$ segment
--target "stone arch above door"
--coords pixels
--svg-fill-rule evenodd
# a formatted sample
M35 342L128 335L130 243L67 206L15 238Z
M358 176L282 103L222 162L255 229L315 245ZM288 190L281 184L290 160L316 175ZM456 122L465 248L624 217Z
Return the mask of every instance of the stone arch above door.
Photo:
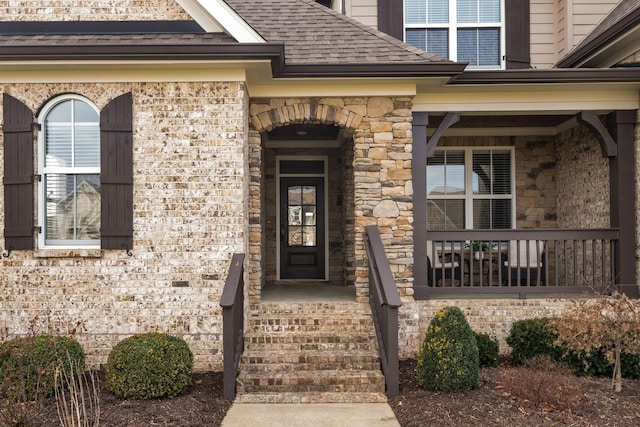
M390 258L409 261L391 266L401 295L411 298L413 281L411 263L413 253L409 244L412 240L412 201L411 156L412 148L411 119L412 97L379 97L311 98L253 98L249 104L249 139L248 143L249 167L251 178L249 183L251 198L249 202L249 274L248 294L250 303L259 303L261 299L261 287L264 282L264 201L263 187L264 157L262 135L282 126L318 123L338 126L348 131L352 137L349 163L353 171L353 180L344 196L352 198L347 202L355 207L351 224L352 233L353 256L349 261L355 269L356 298L360 301L368 300L368 285L363 238L364 226L377 224L383 234L383 243ZM393 204L396 214L392 217L380 214L381 209Z
M271 130L277 127L298 123L314 123L331 124L352 130L357 129L366 114L367 106L363 98L358 98L353 105L346 104L343 100L334 100L311 102L292 102L274 106L273 102L265 103L251 102L251 123L254 129L260 133Z

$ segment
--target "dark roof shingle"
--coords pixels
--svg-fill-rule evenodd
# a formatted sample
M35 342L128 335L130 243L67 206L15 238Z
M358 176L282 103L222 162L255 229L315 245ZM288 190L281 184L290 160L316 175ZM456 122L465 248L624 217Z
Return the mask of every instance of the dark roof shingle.
M323 64L406 63L435 63L450 62L404 43L384 33L380 32L357 21L318 4L312 0L225 0L244 20L268 42L281 42L285 44L286 63L290 65Z

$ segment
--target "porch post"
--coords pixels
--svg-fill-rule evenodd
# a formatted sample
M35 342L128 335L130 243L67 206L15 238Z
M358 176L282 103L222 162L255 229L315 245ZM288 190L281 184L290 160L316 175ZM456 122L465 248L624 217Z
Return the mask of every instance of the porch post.
M637 117L637 111L633 110L611 112L607 117L608 128L617 144L617 156L609 157L610 173L610 225L614 228L619 228L619 241L615 248L615 267L617 275L617 281L621 286L621 290L631 297L640 297L635 271L636 249L636 203L634 129Z
M424 112L414 112L412 120L412 136L413 140L412 151L413 208L414 222L413 243L414 241L414 266L413 270L414 278L414 298L419 299L423 299L427 297L428 290L427 285L427 251L426 242L427 238L426 215L426 162L427 140L428 113Z

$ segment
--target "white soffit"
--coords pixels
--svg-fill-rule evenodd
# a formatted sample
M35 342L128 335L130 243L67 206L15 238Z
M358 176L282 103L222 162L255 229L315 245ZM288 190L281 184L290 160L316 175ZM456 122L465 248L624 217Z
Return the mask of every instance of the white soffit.
M453 90L445 92L420 93L413 99L413 111L444 112L448 111L465 112L494 112L498 111L515 112L529 112L536 111L552 113L557 112L592 110L597 111L632 109L638 109L640 105L637 88L609 86L603 83L598 89L589 90L579 86L565 85L561 88L557 86L549 87L538 87L534 90L520 90L513 88L509 91L495 92L464 90Z
M222 0L176 0L179 5L207 32L225 32L241 43L266 43L266 41L233 10Z

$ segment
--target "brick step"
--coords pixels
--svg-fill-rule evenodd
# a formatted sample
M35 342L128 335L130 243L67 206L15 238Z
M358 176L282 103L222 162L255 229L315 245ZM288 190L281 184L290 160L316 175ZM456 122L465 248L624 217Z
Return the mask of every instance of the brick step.
M311 392L305 393L293 393L291 392L277 393L259 392L261 393L237 394L235 402L240 403L252 403L256 404L273 403L296 403L300 404L313 403L386 403L387 399L384 393L333 393L329 392L323 393L315 393ZM349 422L347 419L345 425Z
M245 351L241 357L244 373L256 373L261 372L265 373L280 372L332 370L341 369L380 370L380 358L375 352L367 351L339 351L335 350L319 352L315 351L305 351L301 352L281 351Z
M340 350L368 350L377 351L376 337L369 331L366 333L332 332L310 332L303 334L262 334L250 333L245 336L245 351L277 349L282 350L316 350L316 351L333 349Z
M295 333L322 332L339 332L343 331L352 332L370 332L373 327L371 320L354 322L352 321L337 323L332 321L302 322L283 322L281 319L270 323L263 321L248 321L247 334L256 333L262 334L265 333L284 333L282 334Z
M273 303L266 303L250 305L249 317L257 316L259 317L264 314L271 314L274 318L291 317L302 317L309 313L316 313L319 317L340 318L349 318L355 315L370 315L371 309L368 303L346 302L322 302L318 303L298 302L277 302Z
M237 379L238 394L261 393L384 393L385 389L384 377L379 370L374 371L350 370L304 371L262 373L250 373L241 368L241 373Z

